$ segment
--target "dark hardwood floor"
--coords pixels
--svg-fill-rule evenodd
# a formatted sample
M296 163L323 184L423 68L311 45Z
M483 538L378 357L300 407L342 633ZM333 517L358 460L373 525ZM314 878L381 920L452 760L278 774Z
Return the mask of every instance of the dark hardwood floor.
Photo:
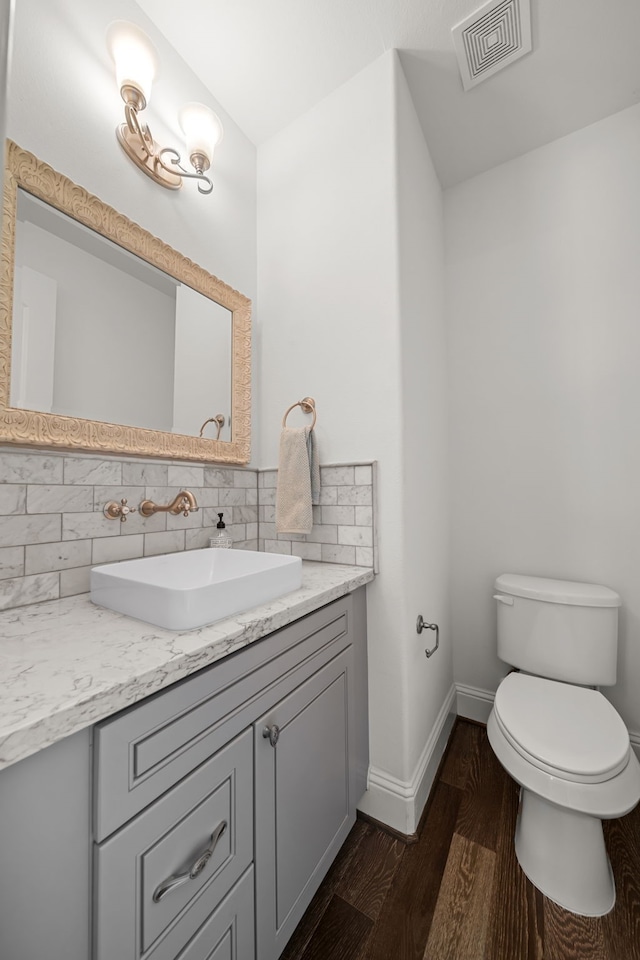
M613 911L604 918L582 918L563 910L541 895L525 877L516 861L513 843L519 788L504 772L490 749L484 727L458 720L430 799L417 843L408 845L365 820L358 820L282 956L282 960L640 960L640 807L624 818L604 825L617 888L617 902Z

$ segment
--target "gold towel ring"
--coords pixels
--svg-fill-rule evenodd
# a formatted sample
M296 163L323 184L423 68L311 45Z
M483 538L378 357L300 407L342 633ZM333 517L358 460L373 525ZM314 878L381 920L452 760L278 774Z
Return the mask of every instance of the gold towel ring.
M199 432L199 437L202 438L205 427L210 423L216 423L217 427L217 431L216 440L220 440L220 434L222 429L225 425L225 418L223 414L219 414L207 419L202 425Z
M303 411L308 414L313 413L313 421L311 425L312 430L315 426L317 417L316 412L315 399L310 397L306 397L301 400L291 405L286 411L283 418L282 425L283 429L286 425L286 421L289 414L295 407L300 406Z

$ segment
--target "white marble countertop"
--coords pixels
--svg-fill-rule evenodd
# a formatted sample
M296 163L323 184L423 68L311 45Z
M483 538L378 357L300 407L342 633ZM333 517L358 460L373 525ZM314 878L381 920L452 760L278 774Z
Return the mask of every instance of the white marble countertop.
M0 769L124 708L247 645L373 580L372 569L345 565L303 561L301 588L275 601L196 630L179 632L165 630L92 604L88 594L16 608L0 613Z

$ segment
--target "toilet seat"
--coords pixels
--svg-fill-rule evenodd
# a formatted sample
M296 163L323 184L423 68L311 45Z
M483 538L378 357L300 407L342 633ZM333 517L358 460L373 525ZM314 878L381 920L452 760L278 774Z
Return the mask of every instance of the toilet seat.
M494 709L496 723L509 744L528 762L551 776L579 783L602 783L611 779L625 769L630 759L630 744L628 732L622 720L613 707L599 691L525 674L514 672L502 681L496 694Z

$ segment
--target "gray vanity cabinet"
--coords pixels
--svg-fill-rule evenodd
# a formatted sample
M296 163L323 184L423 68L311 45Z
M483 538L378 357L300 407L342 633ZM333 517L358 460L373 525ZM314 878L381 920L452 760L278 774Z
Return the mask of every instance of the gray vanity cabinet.
M0 773L0 893L0 958L8 960L179 960L276 960L355 820L356 804L364 790L368 755L366 676L366 621L364 588L306 616L94 726Z

